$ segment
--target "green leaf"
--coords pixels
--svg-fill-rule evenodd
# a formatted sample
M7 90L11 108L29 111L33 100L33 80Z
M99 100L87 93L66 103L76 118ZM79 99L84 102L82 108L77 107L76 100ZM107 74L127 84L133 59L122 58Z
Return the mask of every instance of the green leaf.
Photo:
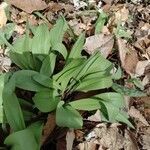
M83 32L79 37L75 44L73 46L69 55L68 59L73 59L71 58L75 59L78 58L82 58L81 53L83 49L83 47L85 40L85 35Z
M84 63L82 66L82 67L75 78L77 80L78 80L82 77L87 75L88 74L89 74L100 71L104 71L110 67L111 67L111 63L103 57L101 55L99 52L97 52L94 54L85 62Z
M66 60L68 53L67 55L67 50L65 46L63 45L65 44L59 43L55 43L52 48L53 51L56 51L60 53L61 55L62 53L62 55Z
M3 109L3 92L5 84L5 79L6 81L5 77L6 79L6 74L2 74L1 76L0 74L0 123L3 123L3 118L4 114Z
M15 25L14 23L7 23L5 27L4 25L4 27L0 29L0 32L2 32L4 36L8 41L12 35L14 31ZM3 41L3 40L0 39L0 45L5 44Z
M132 39L131 33L125 30L126 29L122 26L121 25L120 21L117 26L117 28L115 32L115 34L117 37L130 39L131 37Z
M145 96L147 95L141 91L138 90L134 88L131 89L115 83L113 83L112 88L114 90L117 92L122 94L125 95L132 97L136 97Z
M124 98L120 93L112 92L106 92L108 93L104 93L93 96L100 99L102 99L102 100L107 102L110 103L116 107L120 108L118 107L124 107L125 103L124 102Z
M33 91L39 91L44 89L44 86L43 86L35 81L34 79L33 81L33 76L38 75L39 75L39 73L35 71L29 70L22 70L18 71L14 73L12 78L16 81L15 82L16 87L26 90Z
M125 104L123 96L121 94L113 92L107 92L109 93L105 93L99 94L95 96L94 97L99 99L102 105L101 108L102 108L101 110L103 118L104 116L104 121L105 119L111 122L114 122L119 121L125 123L131 127L133 128L133 126L128 119L128 117L127 113L123 111ZM104 108L105 106L105 110Z
M38 84L46 87L49 88L58 89L56 88L60 89L59 83L58 85L52 78L51 80L51 78L39 73L38 73L36 74L35 74L32 76L33 80L37 82Z
M26 33L26 34L16 40L13 45L14 48L16 53L23 54L23 52L29 52L31 49L32 39L30 38L28 33Z
M57 96L57 93L55 91L51 90L47 91L43 91L36 93L34 97L33 98L34 104L35 102L35 107L36 107L42 112L50 112L56 109L57 105L60 100L59 101L59 97L55 97Z
M26 129L24 130L22 130L14 133L10 135L6 138L5 143L6 145L11 146L11 150L28 150L26 149L31 150L38 150L38 144L36 143L36 139L35 139L33 134L30 130ZM25 145L24 141L25 142L26 140L27 144Z
M97 20L95 26L95 34L99 34L101 32L104 25L108 17L108 16L105 12L101 12L98 19Z
M25 121L30 121L33 117L35 114L27 110L24 110L22 109L23 116Z
M22 130L25 128L25 124L23 116L20 105L18 99L14 93L15 87L15 82L12 77L5 85L3 92L3 104L6 117L8 122L13 130L13 131L17 131Z
M119 115L116 116L116 120L120 122L122 122L126 124L130 127L134 129L134 127L128 119L128 117L127 113L121 112L117 114Z
M56 23L52 29L50 31L50 36L49 34L51 43L52 47L53 46L57 44L57 43L61 43L63 39L64 34L66 31L68 27L68 26L65 19L63 18L65 17L60 17L56 22Z
M138 78L132 78L127 81L134 83L134 85L140 89L140 90L144 90L144 86L142 84L141 80Z
M35 32L34 36L32 40L32 43L31 50L33 54L48 54L50 50L51 45L49 36L50 34L48 27L46 24L42 24L38 26Z
M80 110L90 111L100 109L101 107L100 102L99 104L99 100L88 98L84 99L82 99L71 102L68 104L70 105L74 108Z
M6 138L4 143L9 146L11 146L11 150L39 150L40 148L40 144L39 146L40 141L40 137L42 132L42 128L41 123L37 122L39 123L35 123L31 125L31 126L26 129L16 132L10 135ZM25 142L26 140L27 144L25 145L24 141Z
M113 74L112 75L112 79L117 80L119 80L122 76L122 71L120 66L119 65L117 71Z
M32 132L34 135L36 142L38 146L38 149L40 149L41 143L41 139L43 128L43 123L39 121L38 122L32 123L28 128L31 132L32 130Z
M111 87L113 83L111 77L107 76L109 77L105 76L107 77L93 78L84 80L84 79L79 82L78 86L73 90L78 91L80 91L87 92L91 90L95 90L107 88Z
M75 79L74 78L78 72L77 69L78 68L80 68L82 64L85 60L83 59L74 59L68 63L63 69L62 71L57 74L53 76L53 79L57 81L56 82L59 84L60 82L61 86L61 90L64 91L65 91L66 88L71 79Z
M47 76L51 76L54 70L56 58L56 55L52 53L49 54L51 55L46 56L42 63L41 70L40 68L40 73L46 75Z
M73 128L77 129L78 128L82 128L83 123L82 118L78 111L77 111L72 107L68 105L69 106L64 106L63 107L64 103L63 101L60 101L57 107L56 112L56 122L58 126L65 127Z

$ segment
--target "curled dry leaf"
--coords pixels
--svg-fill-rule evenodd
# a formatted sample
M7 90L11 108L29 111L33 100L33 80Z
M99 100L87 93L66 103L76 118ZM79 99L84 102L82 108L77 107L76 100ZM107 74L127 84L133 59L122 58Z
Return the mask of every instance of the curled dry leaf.
M135 72L137 76L142 76L143 75L145 70L148 65L150 65L150 60L145 60L147 61L138 61L138 63L137 63Z
M135 139L134 138L130 136L130 132L127 130L125 130L125 134L124 147L125 150L137 150L137 148L138 150L136 141L134 141Z
M97 146L97 144L91 141L89 142L81 143L78 145L78 149L81 150L95 150Z
M47 121L43 129L43 134L41 140L42 145L46 140L50 134L51 134L54 129L56 125L55 119L55 115L53 114L49 114L47 118Z
M66 149L68 150L72 150L73 143L75 138L75 135L74 130L69 130L66 135Z
M126 41L120 38L118 38L117 41L119 53L120 60L123 67L125 64L125 59L127 51L128 51L126 45Z
M48 7L47 6L47 5L44 1L40 0L22 0L24 1L16 0L9 0L9 2L12 6L13 5L18 8L28 13L32 13L33 11L42 10Z
M121 21L122 22L124 22L128 20L129 12L130 11L126 8L124 7L120 9L115 13L115 22L116 24Z
M135 74L136 67L138 62L139 62L137 53L136 53L135 49L132 48L134 47L130 47L128 46L127 48L126 41L120 38L117 39L119 53L121 64L125 71L129 74Z
M134 108L136 107L132 106L129 111L130 112L128 112L130 116L137 119L144 124L144 125L149 126L148 122L146 120L142 114L141 114L139 110L138 110Z
M8 4L4 2L0 5L0 28L1 28L6 25L7 19L6 13L5 12L5 8L6 8Z
M89 117L88 118L89 122L90 121L100 122L101 121L100 110L97 110L95 114Z
M114 43L114 39L112 35L105 35L101 33L102 34L97 34L89 37L87 38L86 39L85 46L84 44L84 49L85 49L87 53L92 54L97 50L99 50L101 53L105 58L111 53Z

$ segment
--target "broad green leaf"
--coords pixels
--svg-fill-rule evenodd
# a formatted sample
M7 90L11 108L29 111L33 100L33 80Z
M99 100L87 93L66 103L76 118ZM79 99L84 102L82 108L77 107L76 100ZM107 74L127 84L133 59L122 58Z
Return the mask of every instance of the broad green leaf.
M60 89L60 88L59 84L55 83L57 82L55 81L49 77L39 73L36 74L32 76L33 80L37 82L39 84L45 87L49 88L58 89L56 88Z
M32 39L32 43L31 50L33 54L48 54L50 50L51 45L49 36L50 34L48 27L46 24L42 24L38 26L36 30L33 38Z
M76 75L78 72L77 68L80 68L82 64L84 61L84 59L74 59L64 67L62 71L57 74L53 76L53 79L57 81L57 83L60 83L61 85L61 90L64 91L66 91L64 90L68 87L67 86L71 79L73 80Z
M123 26L122 27L120 21L117 26L117 28L115 32L115 35L118 37L125 38L129 39L132 38L131 33L127 31L126 30Z
M36 142L38 145L38 150L40 150L41 143L41 139L43 128L43 123L40 121L33 123L28 127L29 130L33 132Z
M41 70L40 68L40 73L46 75L47 76L51 76L54 70L56 58L56 55L52 53L49 54L51 55L46 56L42 63Z
M79 82L78 86L73 90L78 91L82 91L87 92L91 90L95 90L107 88L111 87L113 83L111 77L107 76L109 77L105 76L107 77L93 78L84 80L84 79Z
M23 116L20 105L18 99L15 94L14 92L15 88L15 82L12 77L5 85L3 92L3 104L6 117L8 122L10 126L13 130L13 131L17 131L22 130L25 128L25 124Z
M50 38L50 39L52 47L58 43L61 43L63 39L64 34L66 31L68 27L68 26L65 19L63 18L65 17L60 17L56 22L56 23L52 29L50 31L50 36L49 34Z
M37 63L36 61L35 63L34 56L29 52L24 52L21 54L13 51L9 51L9 55L13 63L14 63L19 67L22 69L27 69L36 70L37 66L36 67Z
M8 41L12 35L14 31L15 25L14 23L8 23L8 25L7 23L5 27L4 25L4 27L0 29L0 32L2 32L4 36ZM0 45L5 44L5 42L4 41L0 39Z
M88 74L89 74L100 71L104 71L110 67L111 67L111 63L109 61L102 57L100 53L98 52L97 52L94 54L85 62L84 63L82 66L82 67L79 72L75 78L77 79L75 80L78 80L82 77L87 75Z
M52 50L55 51L59 52L61 54L63 54L61 55L65 58L63 59L66 59L68 54L67 55L67 50L64 44L60 43L55 43L55 45L53 45Z
M15 82L16 87L26 90L33 91L39 91L44 89L44 86L43 86L35 81L34 79L33 81L33 76L38 75L39 75L39 73L35 71L29 70L22 70L18 71L14 73L12 78L16 81Z
M122 71L120 65L117 70L113 75L112 73L112 79L117 80L119 80L122 76Z
M80 66L85 60L83 59L74 59L68 63L63 69L63 70L58 73L52 77L56 80L59 81L61 81L62 80L67 72L71 70L74 70Z
M94 97L102 99L104 101L109 102L107 103L112 103L113 106L114 104L114 106L119 108L120 107L124 107L125 103L124 102L124 98L120 93L112 92L106 92L108 93L104 93L96 95Z
M23 116L25 121L30 121L33 117L35 114L27 110L24 110L22 109Z
M14 48L16 53L23 54L23 52L29 52L31 49L32 40L29 36L27 32L26 34L16 40L13 45Z
M93 72L89 74L88 74L82 78L81 79L82 81L95 78L101 78L105 77L110 76L110 72L106 70L104 71Z
M122 95L118 93L112 92L106 92L108 93L104 93L96 95L94 97L99 99L101 103L103 103L105 106L107 110L109 121L112 121L110 122L117 120L115 119L117 114L120 113L120 110L123 109L124 105L125 105L124 103L124 99Z
M89 111L96 110L101 108L101 106L99 102L99 100L88 98L86 99L82 99L71 102L68 104L70 105L74 108L80 110L84 110Z
M57 97L57 93L54 92L56 91L50 90L48 91L43 91L36 93L34 97L33 98L34 104L35 102L35 107L36 107L42 112L50 112L56 109L57 105L60 100L59 101L59 97Z
M140 89L140 90L144 90L144 86L142 84L141 80L138 78L132 78L127 81L134 83L134 85Z
M8 136L5 140L5 144L9 146L11 146L11 150L28 150L26 149L31 150L38 150L38 145L35 138L33 133L30 130L26 129L24 130L22 130L14 133ZM26 141L26 145L25 143Z
M99 34L101 32L104 25L108 17L106 13L105 12L101 12L96 22L95 27L95 34Z
M122 122L126 124L130 127L134 129L134 127L128 119L129 118L127 114L128 113L120 112L119 112L115 119L120 122Z
M112 89L115 90L117 92L122 94L125 95L132 97L146 96L146 94L141 91L138 90L134 88L130 89L121 85L114 83L113 82Z
M3 92L5 84L5 79L6 81L5 77L6 79L6 74L2 74L1 76L0 74L0 123L3 123L3 118L4 114L3 109Z
M79 37L75 44L74 44L68 57L68 59L73 59L71 58L75 59L78 58L82 58L81 53L83 49L83 47L85 40L85 35L83 32Z
M63 101L60 101L57 107L56 112L56 122L58 126L65 127L73 128L77 129L78 128L82 128L83 123L82 118L78 111L77 111L72 107L68 105L69 106L64 106L63 107L64 103Z

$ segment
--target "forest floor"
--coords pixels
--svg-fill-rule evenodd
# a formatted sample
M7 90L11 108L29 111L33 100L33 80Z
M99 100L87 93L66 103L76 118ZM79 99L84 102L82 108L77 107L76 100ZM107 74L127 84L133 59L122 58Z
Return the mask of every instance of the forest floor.
M105 58L118 65L122 71L122 80L121 84L125 87L131 88L136 87L147 95L140 97L138 93L130 93L132 90L125 96L126 106L126 111L128 112L131 121L135 128L134 130L121 123L110 123L102 122L100 117L97 113L85 119L83 129L71 130L55 127L55 120L53 115L49 114L43 130L43 136L41 141L43 145L41 149L46 150L50 149L65 150L110 150L150 150L150 1L148 0L87 0L83 1L79 0L35 0L22 0L24 1L16 0L10 0L11 5L7 9L5 14L4 11L6 3L2 2L0 5L0 29L9 23L15 23L15 31L12 41L24 34L27 22L32 25L38 25L45 22L51 27L60 15L64 16L73 32L76 35L80 35L84 30L86 34L86 42L84 48L87 53L92 54L96 48L100 50ZM4 48L0 47L0 73L7 72L11 69L11 62L7 54L7 47ZM64 38L64 43L68 44L70 39Z

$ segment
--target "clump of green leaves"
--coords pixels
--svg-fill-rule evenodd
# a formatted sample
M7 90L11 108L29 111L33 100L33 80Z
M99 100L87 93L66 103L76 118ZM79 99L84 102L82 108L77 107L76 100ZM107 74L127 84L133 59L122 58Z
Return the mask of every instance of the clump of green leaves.
M32 116L38 115L33 110L35 109L42 113L56 112L56 122L58 126L73 128L82 128L83 124L83 120L79 110L87 111L91 111L99 109L101 112L102 117L104 121L113 122L119 121L127 124L131 127L133 127L131 123L128 120L128 116L124 109L124 101L122 93L114 92L111 88L115 89L113 82L115 78L110 72L113 67L112 63L101 56L100 52L96 52L90 56L84 56L80 53L82 52L85 39L85 35L81 34L69 53L62 42L64 34L67 30L68 26L64 18L62 17L57 20L56 24L51 30L44 24L42 24L37 27L33 27L27 30L26 34L22 37L16 40L12 45L7 42L6 38L1 34L2 40L10 49L10 57L13 63L15 63L20 69L18 71L1 75L0 87L1 89L0 97L3 101L4 110L6 118L6 122L9 123L13 133L6 138L5 144L13 147L11 148L17 150L22 150L29 149L27 150L39 149L40 145L39 141L42 130L42 122L38 122L30 124L28 122L32 120ZM87 93L90 91L105 89L109 89L110 88L112 92L106 92L93 95L93 96L76 100L73 95L81 92ZM16 93L16 88L20 90L25 90L31 93L34 93L30 101L20 98ZM56 66L56 59L60 60L60 53L62 55L65 65L58 73ZM27 139L30 141L27 147L22 146L22 141ZM26 110L27 107L31 109Z

